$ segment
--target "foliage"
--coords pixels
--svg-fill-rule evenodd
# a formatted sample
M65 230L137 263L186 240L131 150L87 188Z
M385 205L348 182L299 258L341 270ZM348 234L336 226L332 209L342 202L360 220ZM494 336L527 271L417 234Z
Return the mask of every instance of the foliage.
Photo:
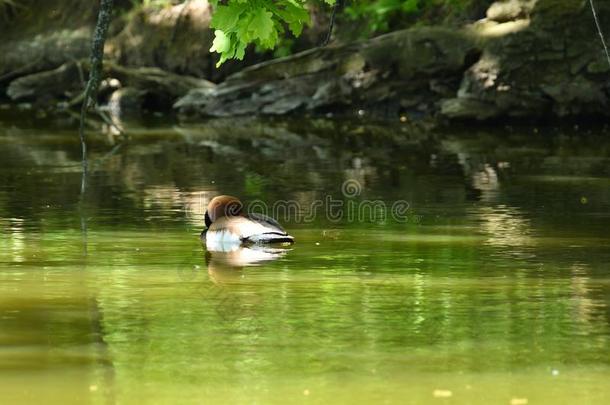
M360 1L351 3L345 10L346 15L352 20L356 20L364 16L369 16L369 21L368 30L373 32L380 31L386 31L388 28L388 21L390 16L397 14L410 14L419 10L422 2L427 0L378 0L374 1Z
M366 23L361 31L361 35L369 35L374 33L390 31L392 21L397 20L404 20L404 17L412 16L416 16L427 10L435 8L446 8L453 11L460 11L473 1L467 0L373 0L371 1L358 1L350 2L345 11L347 18L351 20L366 20Z
M216 0L211 2L215 8L211 24L211 28L215 29L215 37L211 51L221 54L217 67L230 58L242 59L245 53L245 49L248 44L253 43L260 49L265 50L274 48L285 33L287 28L294 36L299 36L305 25L309 24L310 18L307 8L306 0L229 0L222 5ZM330 5L334 4L336 0L323 0Z
M215 38L211 51L221 54L218 66L230 58L243 59L247 44L254 43L258 51L276 48L275 56L282 56L290 53L291 41L286 34L288 30L295 36L299 36L304 26L310 24L310 16L307 7L308 0L228 0L221 3L215 0L211 2L215 8L211 26L215 31ZM478 4L491 3L491 0L357 0L343 3L347 6L339 17L343 21L348 20L346 26L357 31L355 37L364 37L408 26L423 16L436 20L439 16L453 18ZM322 0L328 5L334 5L337 0Z

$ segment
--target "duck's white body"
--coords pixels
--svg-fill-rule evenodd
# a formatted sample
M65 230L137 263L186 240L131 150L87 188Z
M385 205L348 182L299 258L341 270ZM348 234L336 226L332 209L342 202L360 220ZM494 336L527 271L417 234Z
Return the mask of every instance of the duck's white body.
M221 217L208 228L205 234L206 245L214 246L250 243L256 244L265 243L293 243L293 237L289 235L271 219L261 216L251 217L236 216L232 217Z

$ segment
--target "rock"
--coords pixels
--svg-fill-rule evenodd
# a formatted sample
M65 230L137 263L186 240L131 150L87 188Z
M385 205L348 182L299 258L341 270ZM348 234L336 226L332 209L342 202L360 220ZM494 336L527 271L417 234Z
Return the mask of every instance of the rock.
M474 99L462 98L458 98L456 99L452 99L446 100L441 103L441 114L449 118L455 119L470 118L474 118L478 120L486 120L499 114L498 108L493 104Z
M203 108L207 102L209 94L213 90L203 87L205 88L196 88L191 90L184 96L178 100L176 102L173 107L179 110L188 115L192 115L196 114L199 109Z
M500 22L506 22L527 17L531 11L537 0L505 0L493 3L487 10L486 15L489 20Z
M441 28L419 27L391 33L366 41L339 46L315 49L285 58L252 66L230 77L216 88L209 90L193 90L173 106L183 114L193 116L269 115L303 113L342 113L355 114L360 110L374 115L383 114L398 115L410 118L439 114L451 119L489 120L500 117L526 119L551 115L559 117L579 115L609 115L610 80L606 74L607 64L588 8L582 0L511 0L494 3L488 10L488 19L458 31ZM603 22L610 17L610 4L600 4L598 12Z
M119 64L129 67L157 67L166 71L198 77L206 77L212 72L216 61L209 51L214 36L209 27L211 16L211 5L204 1L188 1L174 6L158 8L157 6L135 8L127 24L120 33L108 41L109 55Z
M603 66L608 66L594 25L591 19L590 10L581 0L539 0L530 11L532 19L518 29L506 34L487 38L481 58L465 72L458 92L455 98L442 102L441 113L450 118L490 119L498 117L510 117L531 118L549 115L560 117L584 115L610 116L610 112L607 107L610 95L610 79L605 75L596 73L604 70ZM598 13L602 19L610 17L610 4L600 3ZM479 27L474 30L481 36L484 31ZM528 6L528 1L517 2ZM488 106L484 111L482 105Z
M94 7L85 2L67 2L63 0L47 0L43 2L34 2L30 0L19 1L12 16L0 16L0 56L0 84L28 74L54 69L67 62L88 57L91 44L91 33L96 11Z
M171 108L171 105L179 98L185 95L193 88L206 89L211 89L216 86L209 81L189 76L171 73L158 68L151 67L133 68L129 68L117 65L113 63L104 63L104 72L106 76L118 79L123 85L137 89L141 89L158 98L167 100L167 108Z
M118 109L122 111L141 109L147 109L155 111L167 111L177 99L187 94L192 88L207 89L213 89L215 85L205 80L166 72L157 68L126 68L106 61L103 68L103 72L105 79L105 85L101 86L100 97L105 94ZM81 93L85 86L84 77L88 77L88 62L68 62L56 69L29 75L14 80L8 85L7 93L10 98L17 101L26 100L30 101L45 102L73 99Z
M249 65L271 58L273 53L260 53L248 51L243 60L229 60L219 67L215 67L219 59L218 54L209 52L214 38L213 30L209 26L211 18L212 7L207 0L173 2L178 4L162 7L154 4L146 5L135 5L125 27L115 36L108 39L107 54L118 64L130 67L157 67L169 72L201 78L213 81L219 81Z
M13 41L0 45L0 82L7 81L11 79L32 73L53 69L69 61L76 60L88 57L90 49L90 29L79 29L77 30L62 30L51 33Z
M555 101L555 113L559 116L564 116L573 115L594 113L600 108L606 108L608 100L606 95L599 86L592 82L579 77L575 81L568 83L560 83L541 86L542 90Z
M99 100L111 98L116 105L163 110L172 106L183 115L194 118L298 114L377 116L403 117L407 121L440 115L450 119L472 119L479 120L596 115L610 117L610 72L587 1L579 0L506 0L493 3L487 12L487 18L461 29L420 26L387 34L369 40L311 49L291 56L257 64L230 75L219 86L193 76L224 77L227 71L212 75L214 61L210 56L209 6L206 1L188 2L161 8L142 8L109 44L107 52L120 60L105 63L105 77L121 85L103 86ZM0 25L3 42L0 46L0 87L7 86L9 98L36 103L72 98L82 90L82 81L75 62L88 56L92 10L79 4L69 11L61 0L49 0L34 11L31 21L23 16L17 25ZM603 26L610 20L610 2L598 2L597 11ZM59 22L48 18L60 4L69 18ZM119 87L126 89L112 96Z
M7 94L11 99L16 101L23 100L33 100L42 97L48 100L62 98L70 98L83 88L83 83L84 77L79 77L79 69L76 63L67 63L55 69L25 76L12 81L7 88Z
M598 60L588 63L586 69L587 67L587 73L594 74L607 74L610 70L610 65L609 65L607 60L602 59L598 59Z
M529 26L531 20L525 19L514 20L501 23L489 20L482 20L475 23L472 27L480 37L487 38L497 38L516 33L525 29Z
M412 92L435 93L429 87L429 80L436 77L455 78L444 80L444 87L453 84L455 92L470 53L476 50L474 42L467 33L441 28L424 27L391 33L362 43L354 43L342 46L319 48L281 59L253 66L231 76L227 80L211 91L196 89L192 91L174 105L183 115L222 116L256 114L286 114L301 111L319 112L326 110L360 110L369 105L386 104L399 106L403 98L412 99Z

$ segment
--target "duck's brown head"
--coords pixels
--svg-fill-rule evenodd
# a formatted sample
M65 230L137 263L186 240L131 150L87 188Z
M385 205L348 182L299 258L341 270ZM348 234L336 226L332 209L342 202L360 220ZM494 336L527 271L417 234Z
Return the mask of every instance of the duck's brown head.
M209 203L205 215L205 225L209 228L211 224L219 218L225 216L229 217L232 216L238 216L242 215L243 209L243 205L239 199L235 197L226 195L215 196Z

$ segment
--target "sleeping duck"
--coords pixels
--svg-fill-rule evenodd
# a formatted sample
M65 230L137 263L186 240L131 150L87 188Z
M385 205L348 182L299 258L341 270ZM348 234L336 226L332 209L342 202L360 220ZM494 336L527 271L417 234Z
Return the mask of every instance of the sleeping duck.
M222 195L213 198L209 203L205 215L205 222L206 228L201 235L201 239L206 242L207 250L214 250L225 251L227 245L258 244L280 243L291 244L295 241L281 226L278 222L271 218L261 214L244 212L242 203L237 197Z

